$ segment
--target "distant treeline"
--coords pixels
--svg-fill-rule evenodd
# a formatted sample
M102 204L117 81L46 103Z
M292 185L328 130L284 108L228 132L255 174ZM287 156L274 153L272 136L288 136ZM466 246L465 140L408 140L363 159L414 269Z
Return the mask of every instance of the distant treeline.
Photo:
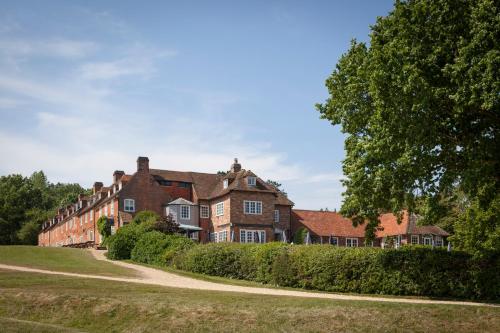
M88 193L90 190L85 189L78 184L66 184L60 183L54 184L48 181L46 176L42 170L34 173L29 177L23 177L22 175L16 174L0 177L0 245L19 244L37 244L38 233L42 223L54 215L58 207L64 206L75 201L80 193Z

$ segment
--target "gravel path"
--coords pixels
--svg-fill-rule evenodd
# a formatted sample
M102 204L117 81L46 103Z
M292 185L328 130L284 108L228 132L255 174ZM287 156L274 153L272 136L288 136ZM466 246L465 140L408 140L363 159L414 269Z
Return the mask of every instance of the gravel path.
M499 306L493 304L469 302L465 301L454 301L402 298L390 298L371 296L363 296L344 294L322 293L267 288L239 286L205 281L179 275L139 265L118 261L113 261L106 258L103 251L90 250L96 259L108 261L117 265L138 271L141 276L137 278L124 278L85 274L61 272L0 264L0 269L4 269L46 274L72 276L82 278L100 279L135 283L148 284L170 287L203 290L230 292L279 296L285 296L315 298L338 300L365 301L419 304L440 304L457 305L480 306Z

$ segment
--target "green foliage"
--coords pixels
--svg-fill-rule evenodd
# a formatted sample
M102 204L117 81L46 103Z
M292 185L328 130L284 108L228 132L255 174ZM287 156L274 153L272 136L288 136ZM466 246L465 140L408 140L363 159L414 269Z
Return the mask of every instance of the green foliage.
M49 183L43 171L35 172L29 177L24 177L20 175L12 175L0 177L0 244L37 244L37 234L41 224L52 215L59 206L67 204L74 201L80 193L85 193L89 192L77 184L53 184Z
M152 230L152 223L147 221L140 224L136 223L131 223L120 228L117 231L114 235L110 236L107 242L107 246L108 250L107 254L110 259L121 260L126 259L130 259L132 250L135 246L138 239L145 233Z
M185 237L178 235L167 235L161 232L153 230L142 234L136 243L131 253L131 259L138 262L160 265L164 265L171 261L174 256L179 254L194 245L193 242Z
M109 222L108 218L105 216L101 216L97 221L97 226L98 232L102 235L103 239L103 244L106 244L107 240L111 234L111 225Z
M379 18L373 27L369 43L352 42L349 51L343 55L326 83L330 96L325 103L317 106L322 118L329 120L333 125L341 125L346 136L345 147L347 155L343 163L345 193L341 213L359 223L368 220L367 237L372 238L378 223L379 213L385 211L400 212L404 209L420 210L426 221L453 215L458 211L449 212L459 205L446 203L443 199L451 196L455 189L461 191L472 205L467 215L459 218L465 223L489 224L487 230L497 230L500 219L498 215L487 218L488 222L478 222L470 213L489 216L500 188L499 178L500 124L500 51L499 46L500 24L498 3L491 0L422 0L418 1L397 1L393 10L388 16ZM469 232L470 237L479 236L472 243L480 243L482 232ZM457 237L456 241L462 241L464 237ZM464 248L471 248L467 245L459 244Z
M409 295L479 299L500 299L500 281L495 277L500 267L500 257L498 253L492 254L487 258L476 258L464 252L448 252L443 249L432 249L421 246L404 247L399 249L355 248L346 248L323 245L298 246L279 243L263 244L212 243L193 247L174 259L176 267L193 272L232 278L245 279L284 286L335 292L347 292L394 295Z
M136 214L133 219L132 222L137 224L146 223L153 223L160 219L160 217L156 212L148 210L144 210L137 213Z
M265 182L268 184L272 186L282 194L285 196L289 196L287 194L282 187L282 184L276 181L270 180L269 179Z
M307 234L307 229L306 229L302 227L298 229L294 235L294 236L293 240L294 244L304 244L305 239Z

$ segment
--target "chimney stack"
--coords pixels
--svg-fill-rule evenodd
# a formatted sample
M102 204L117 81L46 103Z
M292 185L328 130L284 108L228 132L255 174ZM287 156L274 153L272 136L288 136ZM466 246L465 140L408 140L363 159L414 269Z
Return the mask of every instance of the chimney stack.
M138 157L137 162L137 171L140 172L149 172L149 159L146 157Z
M238 159L236 158L235 157L234 162L231 166L231 172L235 173L241 171L241 164L238 163Z
M95 182L93 186L93 192L94 196L98 191L100 191L103 186L103 183L101 182Z
M116 170L115 170L113 174L113 184L117 184L122 177L122 175L123 177L125 173L124 171Z

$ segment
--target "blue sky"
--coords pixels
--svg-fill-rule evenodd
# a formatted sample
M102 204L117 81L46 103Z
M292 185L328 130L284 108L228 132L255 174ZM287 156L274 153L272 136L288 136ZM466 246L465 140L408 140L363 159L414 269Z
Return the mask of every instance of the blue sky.
M228 169L234 157L238 157L244 168L252 170L262 178L280 181L298 209L340 208L342 187L343 136L340 129L320 119L314 105L328 97L324 82L334 68L338 58L348 49L351 38L368 41L369 26L392 8L392 1L347 1L146 1L3 1L0 22L0 175L15 173L28 175L37 170L44 170L52 182L77 182L89 187L95 180L110 183L113 170L120 169L133 174L137 156L148 156L153 168L210 172Z

